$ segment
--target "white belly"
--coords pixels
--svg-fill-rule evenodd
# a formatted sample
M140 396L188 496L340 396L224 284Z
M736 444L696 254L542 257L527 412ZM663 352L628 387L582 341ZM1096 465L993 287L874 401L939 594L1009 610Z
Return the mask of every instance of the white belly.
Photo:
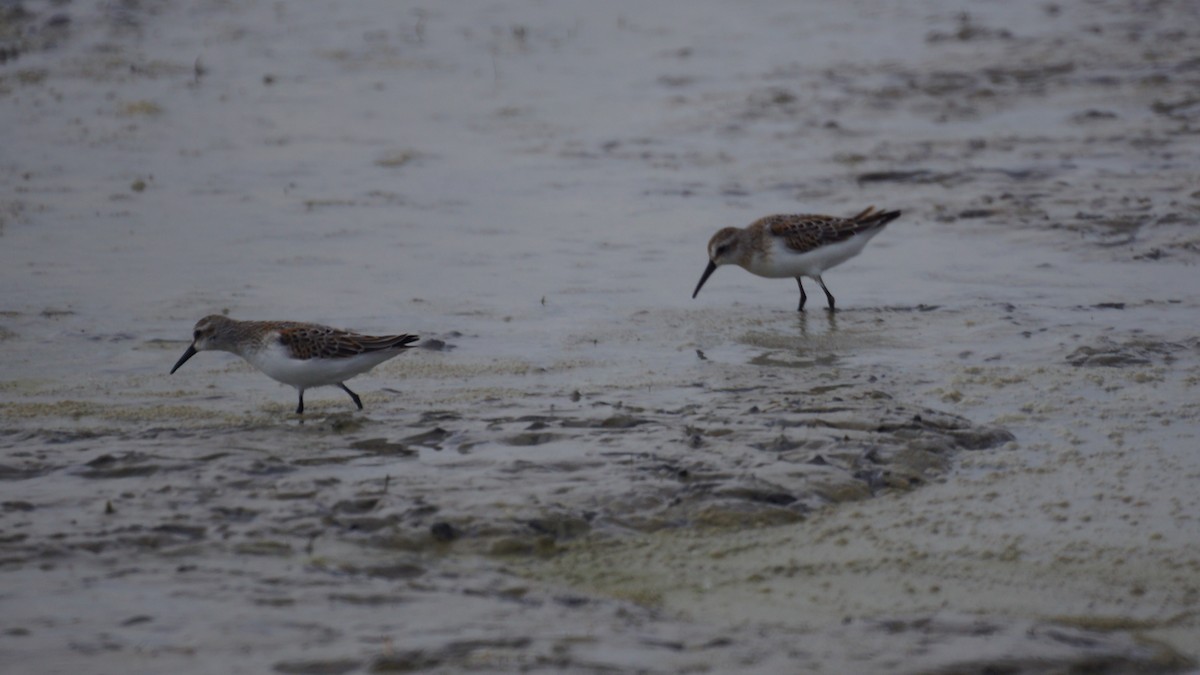
M377 365L402 353L402 350L385 350L366 353L350 357L331 359L316 358L305 360L292 359L281 344L274 343L256 352L245 356L246 360L265 374L279 382L301 389L319 386L335 385L365 372Z
M793 278L802 276L817 277L827 270L859 254L869 240L883 230L881 228L862 233L841 241L825 245L805 253L798 253L791 249L779 238L772 238L770 255L764 260L756 257L746 269L756 275L771 278Z

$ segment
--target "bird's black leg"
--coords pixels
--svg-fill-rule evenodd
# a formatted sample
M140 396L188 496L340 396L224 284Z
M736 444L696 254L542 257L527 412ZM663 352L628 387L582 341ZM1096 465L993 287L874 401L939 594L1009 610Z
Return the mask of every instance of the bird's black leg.
M801 296L798 308L798 311L803 311L806 303L807 297L804 288L802 284L801 277L797 276L796 279L800 292Z
M818 282L821 286L827 298L829 311L835 311L835 300L834 298L825 285L820 276L816 277Z
M299 395L298 406L296 410L296 415L302 415L304 410L303 394L303 390L299 390Z
M342 389L348 394L349 394L359 410L363 410L363 405L360 398L356 393L352 391L343 383L338 383L338 386Z

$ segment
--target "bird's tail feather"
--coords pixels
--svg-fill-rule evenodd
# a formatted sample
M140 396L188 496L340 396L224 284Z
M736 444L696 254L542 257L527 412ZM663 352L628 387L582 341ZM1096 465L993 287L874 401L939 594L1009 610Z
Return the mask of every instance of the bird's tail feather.
M877 211L874 206L870 206L851 219L863 225L867 225L873 228L881 228L897 218L901 215L901 211L897 210L891 211Z

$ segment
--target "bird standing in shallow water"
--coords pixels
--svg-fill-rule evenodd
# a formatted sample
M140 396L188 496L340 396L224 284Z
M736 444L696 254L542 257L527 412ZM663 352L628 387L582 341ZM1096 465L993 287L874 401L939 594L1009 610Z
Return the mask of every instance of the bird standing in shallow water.
M360 411L363 407L360 397L345 385L344 381L368 371L375 366L404 352L419 338L413 335L367 336L317 324L285 321L237 321L221 315L211 315L203 318L195 324L192 343L171 370L172 374L199 351L220 350L236 354L273 379L297 388L299 397L297 415L304 412L304 392L307 388L335 385L348 393Z
M745 228L727 227L717 232L708 244L709 262L693 293L693 299L712 273L721 265L735 264L758 276L770 278L795 278L801 293L798 310L803 312L807 297L800 277L807 276L816 280L826 294L829 311L835 311L835 300L822 279L822 273L860 253L866 243L892 221L901 215L901 211L876 211L873 206L848 219L821 215L772 215L761 218Z

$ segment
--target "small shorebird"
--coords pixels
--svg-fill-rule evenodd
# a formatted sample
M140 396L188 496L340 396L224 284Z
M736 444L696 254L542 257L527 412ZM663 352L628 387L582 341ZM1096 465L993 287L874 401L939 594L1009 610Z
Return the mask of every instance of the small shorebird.
M821 276L824 271L839 264L860 253L864 246L890 222L901 215L900 211L876 211L873 206L848 219L821 215L772 215L761 218L745 228L728 227L720 230L709 240L708 251L710 260L693 293L694 299L711 274L721 265L735 264L756 275L769 278L795 277L800 290L799 311L803 311L807 297L800 277L807 276L817 281L825 293L830 311L835 310L835 299L826 287Z
M238 321L219 315L210 315L199 320L194 327L192 343L171 370L172 374L199 351L218 350L236 354L273 379L296 388L299 394L297 414L304 412L304 390L312 387L337 385L349 395L360 410L364 408L359 396L345 385L344 381L368 371L375 366L404 352L419 338L413 335L367 336L317 324L285 321Z

